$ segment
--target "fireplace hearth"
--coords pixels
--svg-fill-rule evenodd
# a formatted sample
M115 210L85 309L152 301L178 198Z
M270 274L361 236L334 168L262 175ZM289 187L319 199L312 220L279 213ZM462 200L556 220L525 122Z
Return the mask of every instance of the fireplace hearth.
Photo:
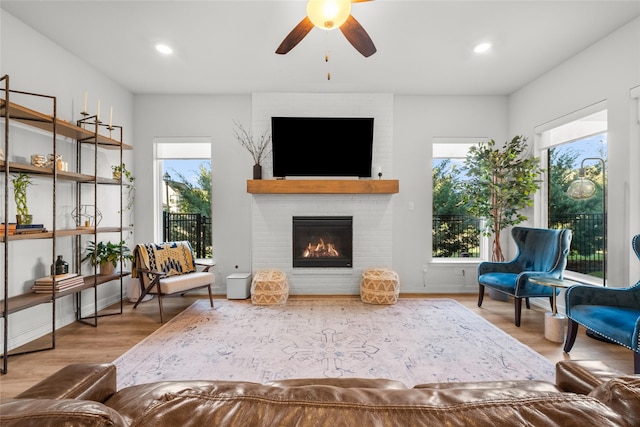
M352 268L352 258L353 218L349 216L293 216L293 268L329 268L333 267L344 268Z

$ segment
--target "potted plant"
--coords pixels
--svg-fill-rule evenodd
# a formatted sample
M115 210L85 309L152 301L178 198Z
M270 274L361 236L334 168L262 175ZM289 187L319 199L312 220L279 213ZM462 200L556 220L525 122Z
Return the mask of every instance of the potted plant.
M16 219L18 224L32 224L32 215L29 214L27 203L27 188L33 184L29 175L25 173L20 173L13 176L12 181L14 188L14 199L16 203Z
M266 130L260 137L259 141L254 140L254 137L252 132L245 129L242 125L235 121L235 125L234 134L240 145L249 151L254 161L253 174L253 179L262 179L262 168L261 163L268 155L271 151L270 147L271 137Z
M123 163L120 165L112 165L112 177L116 180L121 181L126 190L127 198L126 204L123 206L123 210L127 212L131 211L134 205L136 188L134 184L135 178L132 173L132 172L127 169L125 164ZM128 226L133 228L133 222L130 217Z
M469 150L463 167L469 179L462 183L463 200L467 205L469 213L484 220L482 234L488 237L494 236L492 247L492 261L504 261L500 238L501 231L507 227L518 224L528 219L521 211L533 205L532 196L540 187L540 174L545 171L540 167L539 157L526 157L526 137L516 135L510 142L506 142L502 147L496 147L496 141L482 142Z
M109 275L113 273L119 259L131 261L133 258L131 251L126 245L124 240L119 243L106 242L100 242L96 243L92 241L88 242L87 252L81 262L88 261L92 267L100 265L100 275Z

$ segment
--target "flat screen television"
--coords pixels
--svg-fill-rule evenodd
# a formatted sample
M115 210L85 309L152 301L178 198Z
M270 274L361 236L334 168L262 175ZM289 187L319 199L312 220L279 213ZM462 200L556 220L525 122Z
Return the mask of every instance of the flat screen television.
M317 117L272 117L271 123L273 171L273 177L306 176L304 177L371 177L373 145L373 118Z

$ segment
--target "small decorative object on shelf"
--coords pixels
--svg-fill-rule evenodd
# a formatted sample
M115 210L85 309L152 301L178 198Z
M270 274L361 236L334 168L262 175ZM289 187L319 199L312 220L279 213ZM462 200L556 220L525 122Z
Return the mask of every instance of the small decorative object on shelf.
M100 275L108 275L113 274L114 269L122 256L122 261L131 261L133 258L130 248L127 247L124 240L119 243L106 242L100 242L96 243L92 241L88 242L87 253L81 261L88 261L92 267L100 265Z
M77 229L90 229L98 226L102 218L102 214L98 208L94 205L81 205L79 209L75 208L72 210L71 215L74 220Z
M120 165L116 165L112 166L112 178L120 181L124 176L124 180L122 181L122 185L126 191L127 197L126 203L123 207L123 211L132 213L132 209L134 204L136 191L135 182L135 178L132 173L132 172L127 169L125 164L123 163ZM129 217L129 222L128 226L133 228L133 223L132 214Z
M20 173L13 176L12 181L14 188L14 199L16 203L16 208L17 212L16 217L18 224L31 224L33 217L29 213L27 203L27 188L33 184L29 175L25 173Z
M40 167L47 167L47 157L43 155L38 154L34 154L32 155L31 156L31 163L33 166Z
M255 141L252 132L245 129L242 125L237 122L234 122L236 129L234 129L234 134L240 145L249 151L254 161L253 172L253 180L262 179L262 168L261 163L268 155L271 151L270 145L271 141L271 136L267 130L261 135L259 141Z
M67 274L69 271L69 263L64 260L62 255L58 255L56 260L54 264L51 265L51 275L52 275L59 276L57 275Z
M47 230L43 224L36 224L31 223L27 224L17 224L14 234L33 234L47 232Z

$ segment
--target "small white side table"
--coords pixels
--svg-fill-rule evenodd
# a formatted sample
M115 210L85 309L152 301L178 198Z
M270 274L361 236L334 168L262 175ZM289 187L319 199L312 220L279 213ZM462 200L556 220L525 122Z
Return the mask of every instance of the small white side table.
M554 288L553 289L552 300L552 311L545 313L545 338L554 342L563 343L565 338L565 326L566 316L557 312L556 294L558 288L567 288L580 283L569 280L544 277L532 277L528 279L533 283Z

